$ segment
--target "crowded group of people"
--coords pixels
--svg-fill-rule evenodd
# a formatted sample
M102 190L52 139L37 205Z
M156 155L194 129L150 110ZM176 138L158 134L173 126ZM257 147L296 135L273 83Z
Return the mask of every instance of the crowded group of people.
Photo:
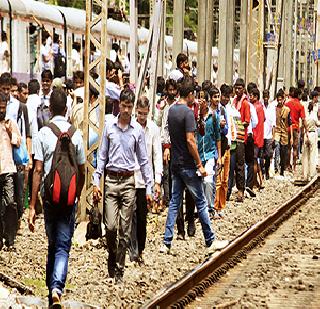
M228 246L228 240L217 240L213 229L212 220L224 219L227 201L234 198L237 203L242 203L246 197L255 197L272 175L284 180L292 172L294 177L298 177L297 161L302 161L303 179L308 181L316 175L317 156L318 98L318 87L309 93L301 87L291 87L288 94L280 88L272 102L268 90L260 91L255 83L246 84L242 78L236 78L234 85L222 84L219 88L208 79L199 86L195 75L190 69L188 56L182 53L176 58L177 68L171 71L166 80L158 76L156 111L146 95L139 97L135 106L134 86L125 82L122 73L123 69L117 61L107 60L106 104L98 107L106 113L104 125L99 122L99 111L91 111L89 117L91 122L103 126L103 134L99 137L89 130L89 144L99 141L99 146L92 163L96 168L92 178L94 204L104 201L102 218L106 228L106 238L109 255L107 264L109 275L117 284L123 282L127 250L131 261L143 265L147 233L147 213L167 211L163 243L160 252L170 254L176 223L178 241L196 234L196 215L201 224L205 246L210 253ZM85 165L86 161L83 136L84 100L84 72L79 70L75 71L71 80L54 79L50 67L43 69L40 82L33 78L28 84L20 83L9 73L2 73L0 80L0 249L15 250L14 243L19 234L25 208L29 206L28 219L29 230L34 231L37 215L43 211L47 236L49 240L46 279L49 292L49 304L59 305L65 285L72 237L77 219L77 206L85 180ZM99 92L90 86L90 104L99 97ZM93 78L99 83L99 77L95 72L91 72Z

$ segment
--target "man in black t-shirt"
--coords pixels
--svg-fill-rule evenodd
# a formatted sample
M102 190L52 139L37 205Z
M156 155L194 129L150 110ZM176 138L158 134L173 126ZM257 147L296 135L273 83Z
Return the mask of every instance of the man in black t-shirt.
M160 251L164 253L169 253L173 236L174 226L181 203L183 192L185 187L188 189L194 200L196 205L198 214L202 227L206 246L214 250L223 248L229 243L226 241L219 241L215 240L215 235L211 227L208 211L207 202L205 198L202 181L201 177L197 175L197 168L202 177L206 176L206 172L201 162L197 148L195 137L196 125L193 111L186 105L193 97L194 88L192 83L186 81L181 85L180 92L180 101L170 107L168 118L168 124L171 143L171 150L172 156L171 160L172 182L172 197L170 201L167 218L164 239L164 245Z

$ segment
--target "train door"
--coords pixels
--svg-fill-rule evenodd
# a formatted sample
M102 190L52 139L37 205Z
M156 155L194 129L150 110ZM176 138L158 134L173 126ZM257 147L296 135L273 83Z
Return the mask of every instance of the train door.
M40 66L41 66L39 57L40 53L41 39L41 29L39 25L37 24L29 23L29 53L30 79L37 78L40 71Z

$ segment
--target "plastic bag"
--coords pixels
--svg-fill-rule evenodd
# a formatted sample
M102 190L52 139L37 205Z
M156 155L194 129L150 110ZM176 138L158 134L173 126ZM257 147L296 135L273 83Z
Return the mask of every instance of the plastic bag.
M27 165L29 161L29 156L27 150L26 145L23 141L20 146L20 147L13 146L13 159L16 165Z

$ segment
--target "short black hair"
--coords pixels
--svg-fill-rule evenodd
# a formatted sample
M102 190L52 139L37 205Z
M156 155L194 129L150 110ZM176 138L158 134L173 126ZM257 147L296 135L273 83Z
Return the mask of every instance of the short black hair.
M22 89L28 89L28 87L25 83L21 82L18 84L18 91L21 92L22 92Z
M232 86L226 84L222 84L220 88L221 95L228 96L230 96L231 95L233 90L232 87Z
M28 86L29 95L33 94L37 94L40 89L40 84L37 79L33 79L29 81Z
M177 82L176 81L172 79L168 79L166 82L165 88L168 92L169 87L171 86L175 89L177 90L178 88Z
M298 84L297 85L298 89L303 89L305 86L305 81L301 79L302 80L298 80Z
M115 67L114 62L107 58L106 61L106 72L109 72L113 70L114 68L115 70Z
M256 83L252 82L249 82L247 86L247 91L249 94L252 93L252 90L257 88L257 87Z
M179 93L181 98L185 98L191 93L189 92L194 92L194 87L193 83L189 80L184 80L180 85Z
M0 85L11 85L12 78L10 73L4 72L6 73L3 73L0 77Z
M158 76L157 79L157 88L156 92L159 93L163 93L163 92L165 88L165 81L164 77L160 76Z
M211 81L210 80L207 80L203 81L201 88L202 90L208 92L213 85Z
M90 99L93 95L94 98L98 98L99 96L99 91L94 87L90 84L89 89L89 93Z
M74 49L78 52L82 51L81 50L81 44L78 42L73 42L72 47L72 49Z
M11 85L14 86L12 85L17 86L18 86L18 83L17 78L13 77L11 77Z
M5 31L2 31L1 36L1 41L7 41L7 35Z
M276 95L276 98L280 97L285 98L285 94L283 90L284 89L279 89Z
M310 96L311 101L313 98L318 96L319 94L316 90L312 90L314 91L311 91Z
M141 96L137 101L137 108L150 108L150 106L149 99L145 96Z
M66 108L67 100L67 96L64 90L57 88L55 88L52 92L50 98L50 104L51 110L54 115L62 115Z
M178 69L179 68L181 63L182 63L188 60L188 56L183 53L179 53L176 60L177 64Z
M214 86L213 86L209 89L208 93L209 92L210 97L212 97L216 94L220 94L220 92L218 88Z
M74 84L72 79L67 79L65 83L67 91L68 90L74 90Z
M49 69L45 70L41 73L41 78L42 80L46 78L51 80L52 82L53 78L53 75L51 71L52 70L47 70Z
M293 87L289 89L293 91L291 93L292 98L299 98L301 91L300 89Z
M132 103L134 103L135 99L135 95L133 91L130 89L124 89L126 90L122 90L120 94L120 102L124 101L128 101Z
M73 80L78 79L82 79L80 80L84 81L84 72L79 70L77 72L76 70L73 74Z
M259 92L258 88L253 88L250 93L251 95L257 97L258 100L260 100L260 90Z
M241 86L245 88L245 83L243 79L241 78L237 78L235 82L234 86Z
M120 48L119 44L115 43L113 43L112 46L112 50L115 50L117 53L120 49Z
M270 93L268 89L264 89L266 90L263 90L263 98L266 97L270 97Z

